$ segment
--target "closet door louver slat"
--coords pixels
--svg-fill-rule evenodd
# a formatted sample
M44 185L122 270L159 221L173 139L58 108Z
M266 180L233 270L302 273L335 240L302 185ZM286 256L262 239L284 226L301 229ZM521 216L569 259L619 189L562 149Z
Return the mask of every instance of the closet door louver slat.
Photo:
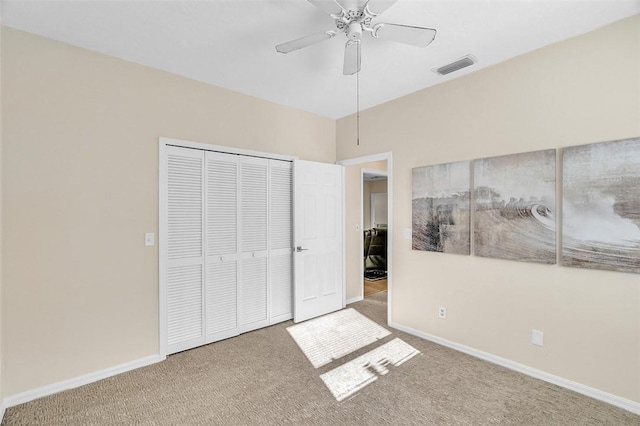
M238 250L237 238L238 234L238 169L237 156L207 152L207 159L207 256L215 256L236 254Z
M287 249L291 250L293 246L292 237L292 166L290 162L270 160L270 206L271 210L270 233L270 249Z
M293 290L292 286L293 280L293 268L291 252L277 255L271 255L270 264L270 286L271 314L270 323L273 324L291 319L293 310Z
M241 297L240 301L241 317L241 332L247 332L268 325L267 306L267 257L261 258L253 258L243 259L242 264Z
M207 320L207 341L214 341L233 336L239 334L237 324L237 261L224 263L215 263L207 265L207 277L208 277L206 290Z
M267 268L268 196L268 170L269 160L261 158L242 157L240 161L241 234L240 287L240 323L241 333L269 325L267 286L268 282Z
M238 231L239 227L238 204L239 195L238 180L238 156L220 153L206 152L206 251L207 255L206 282L206 325L207 343L238 335Z
M200 338L202 335L202 269L200 265L191 265L178 267L169 268L168 275L168 341L169 345L174 345L182 342Z
M167 153L167 238L167 336L168 352L172 353L204 343L203 304L203 229L202 225L203 213L203 166L204 156L202 152L169 147Z
M292 197L293 188L292 183L292 162L269 160L270 186L269 257L270 257L269 280L271 309L270 310L270 325L291 319L293 311L293 235L292 222L293 218Z
M267 250L267 179L268 159L249 158L243 158L240 165L241 171L242 226L241 231L242 236L241 245L241 249L243 253L262 251Z
M172 146L165 146L166 191L163 203L166 226L163 255L165 264L166 334L167 353L170 354L227 338L293 318L293 211L292 162Z

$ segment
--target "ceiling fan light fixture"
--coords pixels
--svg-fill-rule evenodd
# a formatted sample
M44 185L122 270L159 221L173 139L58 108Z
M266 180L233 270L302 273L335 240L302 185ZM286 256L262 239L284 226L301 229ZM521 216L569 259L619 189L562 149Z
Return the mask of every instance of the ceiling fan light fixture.
M470 54L458 59L453 62L443 66L436 68L432 69L432 71L440 75L446 75L467 67L473 65L478 62L474 56Z

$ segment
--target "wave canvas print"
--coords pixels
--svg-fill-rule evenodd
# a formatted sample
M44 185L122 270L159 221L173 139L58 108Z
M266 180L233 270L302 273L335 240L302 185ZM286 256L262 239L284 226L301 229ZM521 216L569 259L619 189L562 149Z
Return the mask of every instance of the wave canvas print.
M474 214L474 254L478 256L550 264L556 263L556 226L555 211L556 154L554 149L509 155L474 160L475 209Z
M568 266L640 273L640 138L630 139L563 148L563 231L562 264Z
M464 161L451 163L414 168L412 172L413 177L412 208L412 249L417 250L470 255L470 161Z

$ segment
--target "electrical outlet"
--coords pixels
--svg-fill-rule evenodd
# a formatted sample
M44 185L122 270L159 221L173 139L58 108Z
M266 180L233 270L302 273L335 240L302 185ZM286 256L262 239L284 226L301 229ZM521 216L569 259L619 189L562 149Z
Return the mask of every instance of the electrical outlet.
M543 346L543 332L538 330L532 329L531 336L531 343L538 346Z
M439 308L438 314L439 318L444 319L446 319L446 308L441 306Z

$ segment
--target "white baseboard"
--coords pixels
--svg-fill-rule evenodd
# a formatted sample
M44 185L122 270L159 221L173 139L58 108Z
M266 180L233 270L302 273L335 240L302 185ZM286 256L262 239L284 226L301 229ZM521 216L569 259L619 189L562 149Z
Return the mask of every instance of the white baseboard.
M34 400L43 397L91 383L132 370L159 362L164 361L166 357L156 354L94 372L52 384L6 397L2 402L2 415L4 415L4 409Z
M357 302L361 301L365 298L362 296L357 296L346 300L346 304L348 305Z
M631 400L576 382L510 360L457 343L393 322L389 322L389 326L399 330L467 354L527 375L562 387L621 408L636 414L640 414L640 402Z

